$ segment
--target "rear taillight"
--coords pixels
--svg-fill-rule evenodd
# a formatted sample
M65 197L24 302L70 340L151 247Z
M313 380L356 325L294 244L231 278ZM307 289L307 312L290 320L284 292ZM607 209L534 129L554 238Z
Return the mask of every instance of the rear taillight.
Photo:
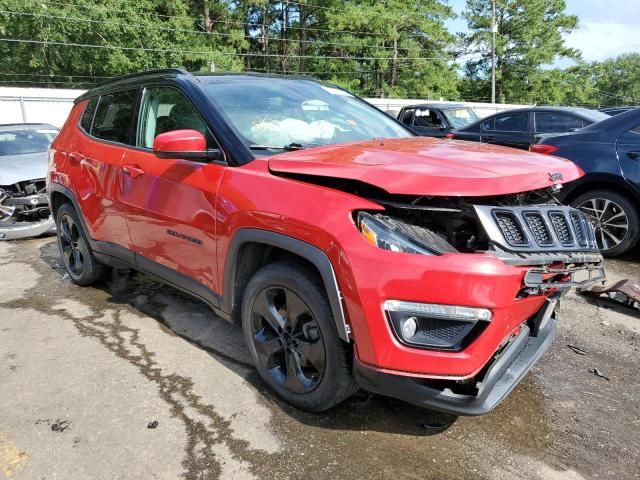
M450 139L452 139L456 136L452 133L450 132L445 135L445 138Z
M558 148L552 145L542 144L532 144L529 149L531 152L544 154L548 155L552 155L554 153L558 150Z

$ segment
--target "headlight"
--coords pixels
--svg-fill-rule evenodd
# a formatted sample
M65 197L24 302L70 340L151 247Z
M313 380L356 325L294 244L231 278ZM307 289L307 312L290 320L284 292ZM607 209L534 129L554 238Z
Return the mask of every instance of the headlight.
M406 234L400 231L396 226L381 220L368 213L360 212L357 218L357 224L360 231L367 241L373 245L383 249L398 252L432 255L437 254L418 240L410 237Z

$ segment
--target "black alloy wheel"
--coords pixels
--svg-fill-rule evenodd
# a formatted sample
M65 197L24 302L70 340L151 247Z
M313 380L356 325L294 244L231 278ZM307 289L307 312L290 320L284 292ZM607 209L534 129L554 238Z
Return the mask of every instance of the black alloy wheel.
M81 276L84 270L86 248L81 237L78 227L73 218L69 214L61 215L59 226L60 248L65 266L68 270L76 276Z
M252 276L244 292L241 313L243 333L255 367L262 380L277 394L293 406L307 411L318 412L326 411L352 395L358 388L352 374L353 349L338 336L336 324L323 282L318 273L308 266L294 261L277 261L265 265Z
M296 292L284 287L271 287L263 290L254 300L252 312L251 333L259 361L276 383L294 394L303 394L312 391L322 379L326 364L325 345L317 322L311 310Z
M71 204L65 203L59 207L56 213L56 221L58 245L63 264L69 276L74 283L83 286L91 285L107 278L111 272L111 268L97 261L92 251L82 224L75 210Z

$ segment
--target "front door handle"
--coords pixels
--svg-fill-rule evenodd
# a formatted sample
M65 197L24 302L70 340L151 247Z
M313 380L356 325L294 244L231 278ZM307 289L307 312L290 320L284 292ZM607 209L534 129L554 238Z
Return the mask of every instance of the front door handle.
M629 158L633 160L638 160L636 159L640 158L640 151L630 151L626 153L628 157Z
M136 178L145 174L144 170L135 165L125 165L122 170L133 178Z

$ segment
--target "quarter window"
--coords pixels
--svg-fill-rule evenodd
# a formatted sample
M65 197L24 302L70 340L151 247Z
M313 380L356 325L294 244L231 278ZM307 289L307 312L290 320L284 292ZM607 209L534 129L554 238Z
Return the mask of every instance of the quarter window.
M208 137L206 125L190 101L176 89L167 87L146 88L144 96L138 145L147 148L152 148L155 137L159 134L174 130L189 129L196 130Z
M91 134L98 138L115 142L127 144L131 144L131 135L133 123L134 108L137 97L137 90L129 90L112 94L102 95L99 100L94 119Z
M93 97L95 98L90 99L86 106L81 118L80 125L87 133L91 131L91 126L96 106L98 102L98 97Z
M495 118L492 118L488 120L483 122L482 125L483 130L487 131L491 131L495 129Z
M496 117L495 122L495 130L498 131L523 132L527 131L528 117L528 113L513 113Z
M535 131L539 133L557 133L568 132L574 129L582 128L584 125L583 121L579 118L568 115L549 112L535 112L535 120L536 126Z

